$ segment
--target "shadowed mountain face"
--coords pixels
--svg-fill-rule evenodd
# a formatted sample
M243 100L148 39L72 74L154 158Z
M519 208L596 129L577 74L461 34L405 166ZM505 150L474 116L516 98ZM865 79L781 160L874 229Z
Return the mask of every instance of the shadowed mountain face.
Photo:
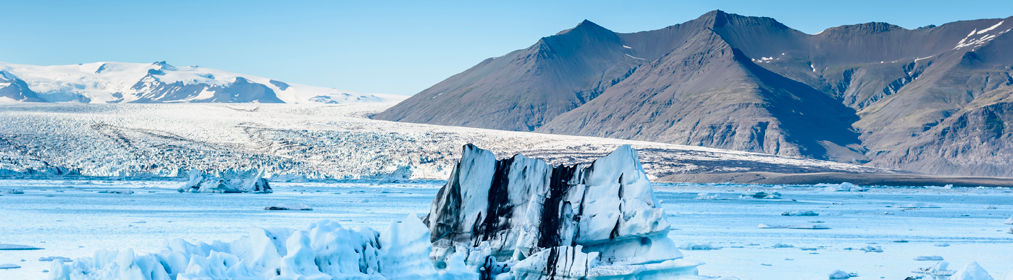
M374 117L388 120L619 138L703 146L859 163L936 174L1013 176L1013 167L1006 160L1013 152L1012 140L1013 68L1013 18L964 21L910 30L881 22L835 27L810 36L769 18L740 16L715 10L691 21L657 30L625 34L615 33L587 21L572 29L541 39L535 46L483 62L428 89Z

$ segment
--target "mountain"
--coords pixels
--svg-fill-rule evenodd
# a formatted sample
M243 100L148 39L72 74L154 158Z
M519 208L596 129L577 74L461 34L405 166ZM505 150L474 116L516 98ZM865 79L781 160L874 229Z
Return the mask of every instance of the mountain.
M149 64L137 63L102 62L72 65L46 66L20 65L0 62L0 99L10 101L105 103L235 103L252 102L265 103L344 103L401 101L404 97L396 95L363 94L327 88L287 83L275 80L196 66L176 67L162 61Z
M657 30L619 34L587 21L555 35L542 38L531 47L485 61L439 83L373 117L386 120L617 138L713 147L797 157L824 159L935 174L1013 176L1013 166L1003 159L1013 153L1011 142L1013 79L1013 34L1013 18L973 20L909 29L885 23L870 23L833 27L816 34L806 34L766 17L749 17L714 10L694 20Z

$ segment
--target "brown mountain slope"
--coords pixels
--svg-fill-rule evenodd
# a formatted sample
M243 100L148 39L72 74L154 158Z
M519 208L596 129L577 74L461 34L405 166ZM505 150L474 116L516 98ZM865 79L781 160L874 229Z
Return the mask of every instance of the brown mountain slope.
M575 28L541 40L533 46L481 64L436 85L376 116L380 119L610 137L704 146L851 162L863 162L882 167L941 174L1013 176L1013 170L1002 157L1013 152L1005 135L994 131L1012 126L1007 96L1013 93L1011 29L1013 18L964 21L913 29L878 22L836 27L809 36L767 17L749 17L714 11L693 20L658 30L618 34L585 21Z

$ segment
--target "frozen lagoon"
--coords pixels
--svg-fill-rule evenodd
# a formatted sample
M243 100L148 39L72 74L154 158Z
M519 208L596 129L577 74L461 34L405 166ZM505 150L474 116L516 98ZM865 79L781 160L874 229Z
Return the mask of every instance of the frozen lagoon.
M915 261L919 256L942 256L954 271L975 260L996 279L1002 279L1013 270L1013 238L1004 222L1013 214L1013 193L1008 189L997 188L983 189L924 187L900 188L871 188L865 192L834 192L825 187L806 186L713 185L657 183L654 187L673 228L669 236L679 245L709 243L718 250L682 250L686 258L707 263L699 268L700 275L737 277L743 279L825 279L836 270L856 273L863 279L904 279L917 269L934 265L935 261ZM0 262L21 265L20 269L0 270L0 279L43 279L50 264L38 258L55 256L74 258L90 256L98 249L123 250L131 247L139 254L157 252L168 238L182 238L188 241L234 240L247 233L250 226L302 228L323 219L335 220L345 226L364 225L382 232L391 222L409 212L426 213L442 181L403 183L352 182L332 183L272 183L274 194L210 194L178 193L175 189L183 183L172 181L108 181L2 180L0 189L23 189L25 194L3 194L0 198L4 213L0 217L0 243L27 245L46 249L27 251L0 251ZM264 211L265 206L302 203L314 208L310 211ZM782 228L762 229L759 224L784 226L821 225L830 229L816 230ZM740 195L759 191L780 193L780 199L744 198ZM781 216L785 212L815 211L819 216ZM883 253L861 251L868 246L883 248ZM130 189L134 194L116 194L107 191Z

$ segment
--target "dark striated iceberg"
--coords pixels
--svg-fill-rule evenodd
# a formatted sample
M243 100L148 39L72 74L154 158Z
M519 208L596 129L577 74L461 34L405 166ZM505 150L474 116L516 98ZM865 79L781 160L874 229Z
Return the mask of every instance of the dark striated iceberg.
M572 166L551 166L541 160L525 158L521 155L499 160L490 152L469 144L463 147L463 155L445 186L438 193L425 220L431 232L433 247L430 257L440 269L455 255L462 254L468 267L476 267L483 277L489 279L508 272L516 279L571 278L576 279L687 276L696 275L696 268L700 263L683 260L680 251L667 236L670 227L639 161L636 151L629 146L622 146L610 154L591 163Z

